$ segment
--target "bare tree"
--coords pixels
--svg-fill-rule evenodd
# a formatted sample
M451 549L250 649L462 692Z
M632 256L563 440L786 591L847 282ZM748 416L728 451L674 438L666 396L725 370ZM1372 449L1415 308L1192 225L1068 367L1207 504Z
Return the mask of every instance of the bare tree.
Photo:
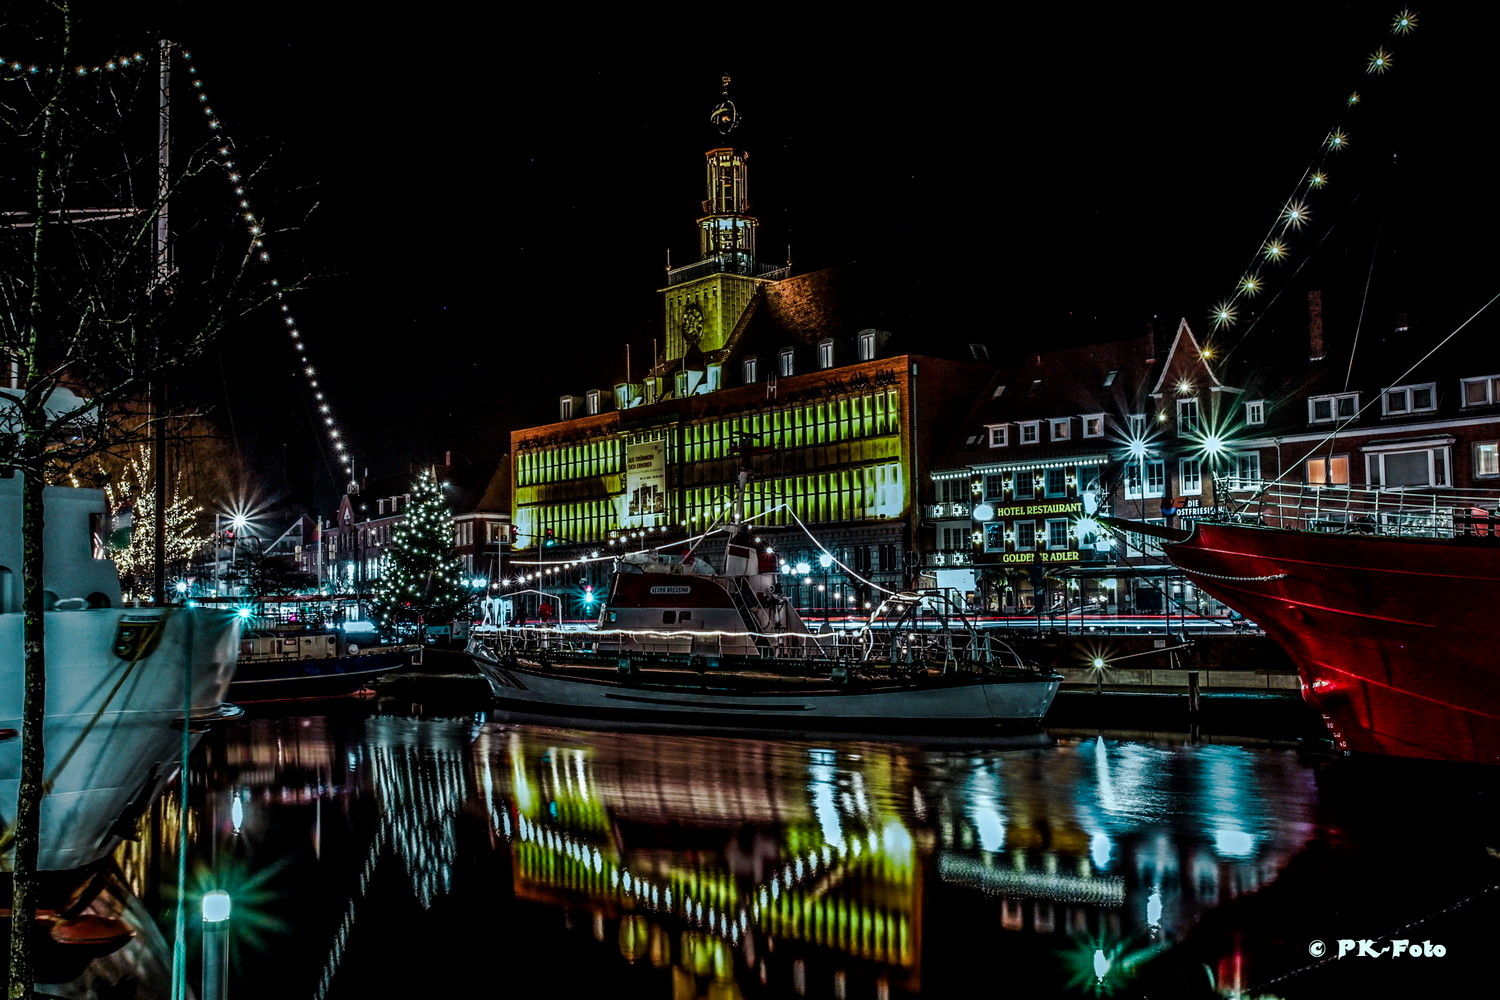
M255 303L246 295L261 236L226 196L219 214L204 209L205 197L192 217L176 211L233 157L220 138L188 152L180 141L171 146L172 172L157 170L169 147L162 96L168 78L158 71L170 52L165 44L144 53L75 53L76 24L70 6L63 1L39 7L38 19L23 30L7 25L6 57L25 59L0 69L0 475L22 475L24 694L20 791L15 815L9 997L31 996L33 976L27 933L35 913L39 818L45 792L43 731L46 684L43 581L44 485L112 444L110 410L152 388L155 421L165 414L159 389L167 373L196 355ZM167 247L174 244L184 267L177 268ZM174 204L173 230L167 226L166 205Z

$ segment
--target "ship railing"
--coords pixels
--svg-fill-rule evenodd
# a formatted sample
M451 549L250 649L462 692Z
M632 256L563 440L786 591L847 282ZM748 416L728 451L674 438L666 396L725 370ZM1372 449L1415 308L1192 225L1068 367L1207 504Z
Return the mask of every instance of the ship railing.
M1226 478L1216 480L1216 493L1221 505L1194 515L1195 520L1247 523L1293 530L1415 538L1448 538L1472 536L1500 539L1500 492L1404 487L1371 487L1293 483Z

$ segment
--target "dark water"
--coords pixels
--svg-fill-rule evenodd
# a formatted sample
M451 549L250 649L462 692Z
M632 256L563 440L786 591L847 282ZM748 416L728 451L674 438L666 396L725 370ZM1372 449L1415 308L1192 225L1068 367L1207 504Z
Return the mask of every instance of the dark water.
M233 894L231 997L352 998L415 996L691 998L1186 997L1468 996L1488 978L1499 913L1500 853L1493 774L1446 766L1306 756L1291 748L1055 731L1032 738L905 742L614 731L482 718L419 718L352 702L242 720L205 738L192 801L193 893L218 885ZM143 895L172 938L172 853L144 843L137 860ZM1341 938L1384 954L1337 956ZM156 832L174 838L169 800ZM1407 955L1391 956L1391 940L1407 941ZM196 985L197 937L188 939Z

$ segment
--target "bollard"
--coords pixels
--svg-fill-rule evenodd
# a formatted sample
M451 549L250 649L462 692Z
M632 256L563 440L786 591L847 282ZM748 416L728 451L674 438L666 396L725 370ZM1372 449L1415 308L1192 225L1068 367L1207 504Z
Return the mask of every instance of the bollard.
M203 940L202 1000L224 1000L227 996L228 964L228 923L232 900L226 891L217 889L204 894L202 901Z

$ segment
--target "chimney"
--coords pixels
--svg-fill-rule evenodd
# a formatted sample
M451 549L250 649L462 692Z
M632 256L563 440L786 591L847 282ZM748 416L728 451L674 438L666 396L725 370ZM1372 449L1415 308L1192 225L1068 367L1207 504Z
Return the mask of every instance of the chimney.
M1153 318L1153 320L1146 322L1146 328L1147 356L1145 361L1148 365L1154 363L1158 349Z
M1313 361L1323 360L1325 353L1325 345L1323 329L1322 313L1321 292L1317 290L1308 291L1308 307L1309 323L1308 327L1309 345L1309 359Z
M452 454L451 450L445 452L445 460L444 465L451 467L453 463L452 462Z

